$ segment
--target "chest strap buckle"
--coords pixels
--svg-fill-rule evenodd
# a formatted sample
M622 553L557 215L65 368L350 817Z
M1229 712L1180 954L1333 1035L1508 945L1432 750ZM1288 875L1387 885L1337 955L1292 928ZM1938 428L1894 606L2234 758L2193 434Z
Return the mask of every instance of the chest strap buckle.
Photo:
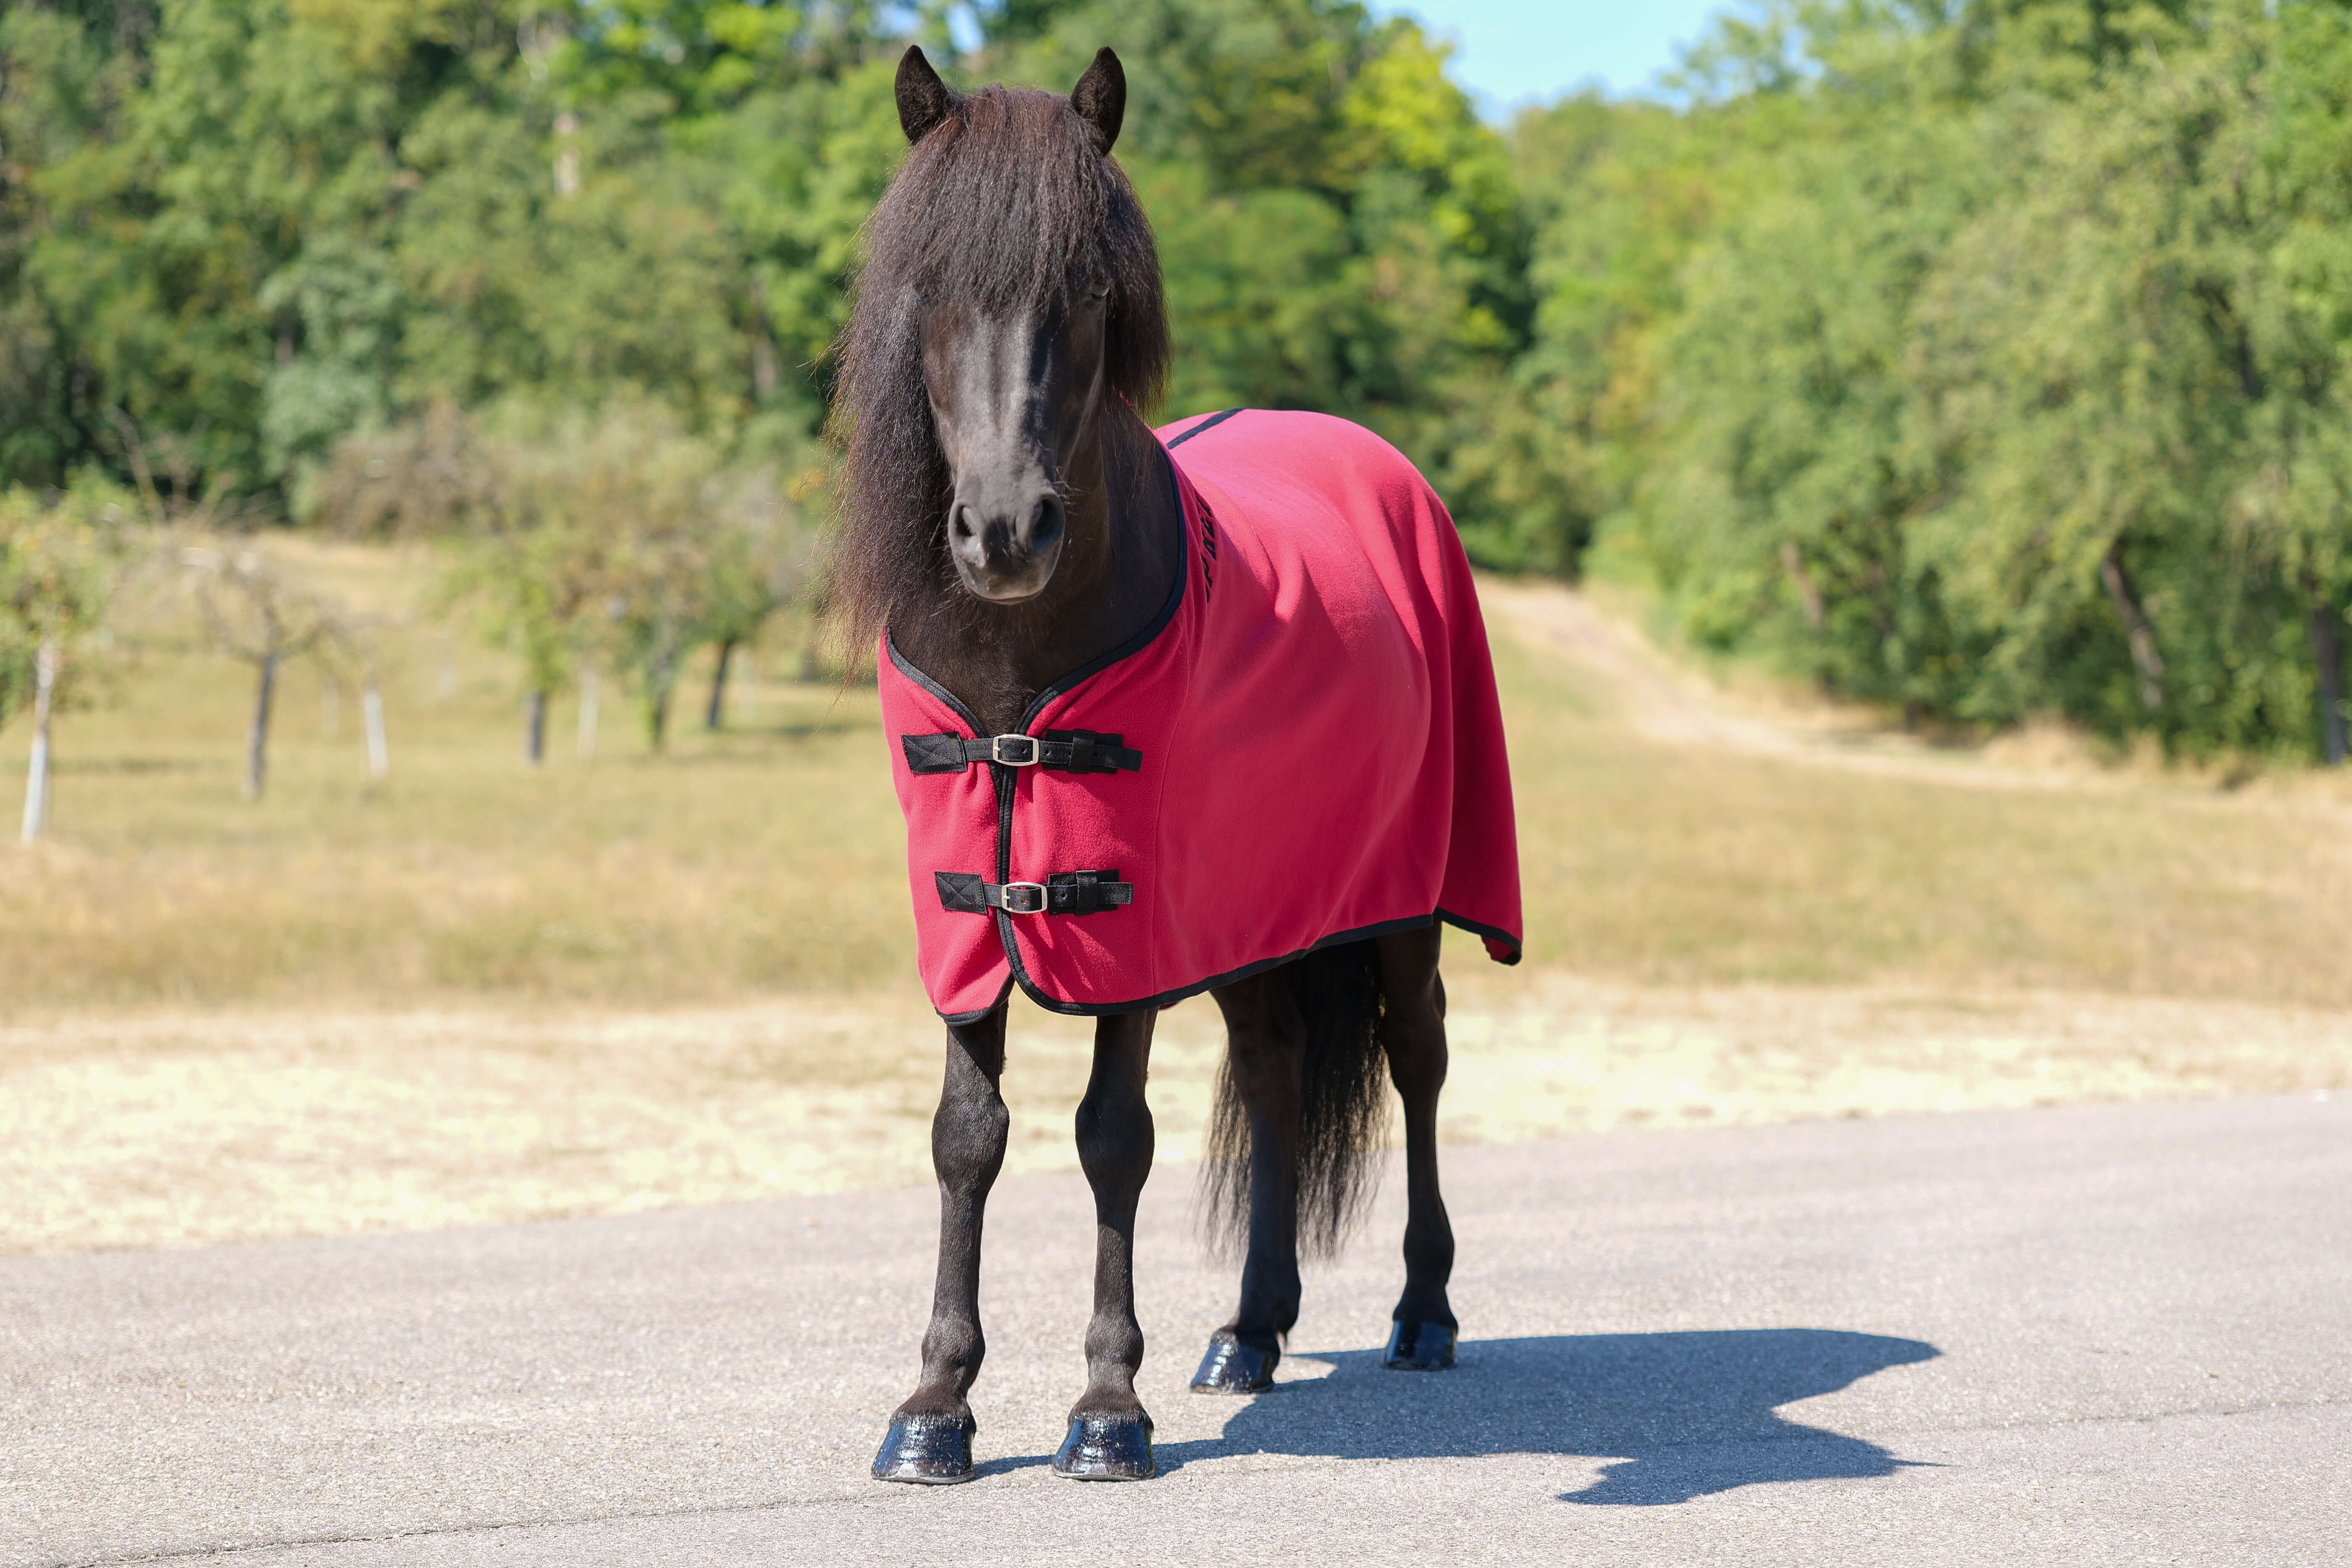
M909 772L919 774L961 772L973 763L992 763L1013 768L1034 767L1076 773L1111 773L1141 770L1141 752L1125 746L1121 734L1080 731L1048 731L1037 736L1020 733L969 737L950 733L901 735L900 740Z
M1117 869L1094 869L1051 874L1045 882L990 883L978 874L940 871L933 874L942 909L953 912L983 914L992 909L1017 915L1090 915L1130 905L1134 898L1134 884L1119 880Z

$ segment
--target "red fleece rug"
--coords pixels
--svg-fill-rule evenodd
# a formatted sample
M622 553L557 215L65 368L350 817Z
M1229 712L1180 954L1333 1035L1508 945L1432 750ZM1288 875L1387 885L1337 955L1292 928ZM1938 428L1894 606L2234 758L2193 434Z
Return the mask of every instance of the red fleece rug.
M1014 736L987 737L963 706L884 641L879 691L906 823L920 973L933 1006L953 1022L984 1014L1017 982L1041 1005L1067 1014L1104 1014L1162 1005L1324 944L1445 921L1477 933L1497 962L1517 963L1522 932L1512 796L1490 656L1466 559L1444 506L1402 455L1360 426L1317 414L1237 409L1163 426L1192 549L1165 609L1138 638L1041 692Z

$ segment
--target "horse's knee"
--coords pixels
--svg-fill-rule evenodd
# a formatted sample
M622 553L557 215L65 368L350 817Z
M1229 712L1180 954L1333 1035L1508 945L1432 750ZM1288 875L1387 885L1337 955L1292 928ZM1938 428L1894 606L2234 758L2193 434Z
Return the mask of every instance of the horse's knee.
M1392 1081L1401 1095L1410 1101L1421 1096L1434 1096L1443 1087L1447 1077L1449 1050L1444 1018L1442 987L1433 973L1428 985L1401 996L1390 996L1381 1024L1381 1037Z
M932 1129L932 1152L935 1171L940 1180L957 1188L992 1179L1001 1166L1009 1140L1010 1110L992 1085L984 1093L944 1095L935 1114Z
M1076 1118L1076 1150L1082 1170L1094 1187L1139 1185L1148 1178L1155 1146L1155 1127L1148 1104L1140 1096L1098 1097L1090 1093L1080 1104Z

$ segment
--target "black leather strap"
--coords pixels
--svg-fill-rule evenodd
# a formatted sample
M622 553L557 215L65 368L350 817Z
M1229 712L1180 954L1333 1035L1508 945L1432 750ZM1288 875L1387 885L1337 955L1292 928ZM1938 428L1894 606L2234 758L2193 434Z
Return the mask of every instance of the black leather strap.
M1110 773L1122 771L1139 772L1143 757L1139 750L1124 747L1122 734L1076 731L1044 731L1039 765L1076 773Z
M1044 884L1014 882L1001 885L988 882L979 874L935 871L935 883L943 909L951 912L984 913L994 908L1016 914L1090 914L1132 903L1134 885L1119 880L1116 868L1050 874Z
M1034 738L1021 735L967 737L950 733L901 735L902 748L911 772L918 773L957 773L975 763L1000 761L1013 766L1033 765L1076 773L1107 773L1123 771L1140 772L1141 752L1123 746L1123 734L1050 730Z
M935 734L901 734L901 744L910 771L918 774L963 771L970 764L963 747L964 737L950 733Z

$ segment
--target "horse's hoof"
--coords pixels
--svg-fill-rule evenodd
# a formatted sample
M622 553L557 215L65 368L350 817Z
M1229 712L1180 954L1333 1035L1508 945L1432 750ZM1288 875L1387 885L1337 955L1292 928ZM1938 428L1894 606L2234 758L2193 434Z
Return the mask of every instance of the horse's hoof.
M1391 1370L1428 1371L1449 1369L1455 1363L1456 1331L1441 1323L1431 1321L1409 1322L1401 1321L1393 1322L1382 1365Z
M1242 1343L1229 1334L1220 1333L1213 1338L1190 1387L1193 1393L1224 1394L1255 1394L1272 1386L1274 1371L1281 1356L1278 1350L1257 1348Z
M977 1426L970 1418L943 1415L911 1415L894 1417L873 1464L872 1475L877 1480L932 1485L950 1485L971 1480L974 1473L970 1439Z
M1157 1473L1151 1443L1152 1424L1148 1415L1079 1416L1072 1420L1069 1431L1053 1460L1053 1470L1061 1477L1077 1480L1112 1481L1149 1479Z

